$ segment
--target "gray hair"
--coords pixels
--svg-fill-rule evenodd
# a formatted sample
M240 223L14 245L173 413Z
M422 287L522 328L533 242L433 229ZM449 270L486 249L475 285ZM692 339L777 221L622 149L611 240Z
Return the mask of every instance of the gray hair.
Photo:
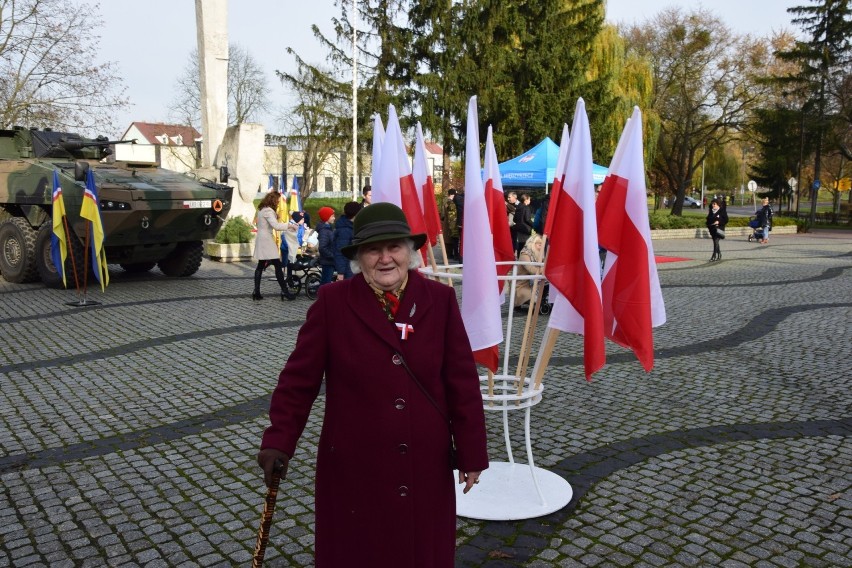
M422 264L422 260L421 256L417 251L413 239L408 238L403 240L409 248L409 264L408 269L411 270L419 268ZM361 273L360 254L360 248L359 248L354 258L350 261L350 267L354 275L355 274Z

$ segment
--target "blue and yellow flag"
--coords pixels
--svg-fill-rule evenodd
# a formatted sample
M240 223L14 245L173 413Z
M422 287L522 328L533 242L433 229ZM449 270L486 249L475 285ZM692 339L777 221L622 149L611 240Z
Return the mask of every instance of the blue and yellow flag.
M298 181L298 177L294 176L293 180L292 189L290 193L289 205L289 209L290 213L302 211L302 206L300 197L300 193Z
M62 278L63 286L67 288L67 284L64 267L68 249L67 244L67 236L65 232L64 219L66 215L63 196L58 171L54 169L53 176L53 184L52 201L53 205L52 214L52 219L53 233L51 239L51 258L55 267Z
M109 277L105 251L103 247L104 233L99 206L99 200L92 170L90 169L87 174L86 185L80 215L91 222L91 250L92 260L95 277L100 282L103 292L109 281Z
M285 197L282 192L279 199L276 211L277 220L281 223L288 223L289 215ZM273 229L273 235L276 245L280 248L284 237L282 232Z

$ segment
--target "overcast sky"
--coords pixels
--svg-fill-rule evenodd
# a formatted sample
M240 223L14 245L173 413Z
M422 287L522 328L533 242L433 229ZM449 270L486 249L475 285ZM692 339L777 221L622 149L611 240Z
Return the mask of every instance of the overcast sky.
M99 32L101 53L105 59L115 62L128 89L127 94L132 104L116 121L122 132L134 121L167 122L175 83L185 67L189 53L196 47L194 0L109 0L98 3L104 26ZM279 130L275 118L288 101L285 90L275 77L275 69L295 71L294 59L286 54L285 48L291 46L308 62L321 62L325 55L312 35L311 25L315 23L330 37L330 20L338 11L332 0L229 0L229 41L245 47L266 71L270 98L277 108L261 120L271 133ZM607 0L607 20L614 22L640 22L651 17L666 7L675 5L690 9L701 6L717 14L737 32L764 35L786 28L792 29L786 7L803 4L802 0L642 0Z

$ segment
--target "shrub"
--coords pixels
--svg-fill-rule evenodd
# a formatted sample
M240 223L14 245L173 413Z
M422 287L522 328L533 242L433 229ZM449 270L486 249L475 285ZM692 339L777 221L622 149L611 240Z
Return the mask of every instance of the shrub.
M254 237L252 227L244 217L240 216L236 216L228 219L224 224L215 237L215 242L223 244L249 243Z
M314 193L311 197L304 201L303 206L305 210L310 216L312 228L320 222L318 211L321 207L327 206L333 208L338 219L343 213L343 208L346 203L352 201L351 197L341 198L313 197ZM360 196L358 200L360 203Z

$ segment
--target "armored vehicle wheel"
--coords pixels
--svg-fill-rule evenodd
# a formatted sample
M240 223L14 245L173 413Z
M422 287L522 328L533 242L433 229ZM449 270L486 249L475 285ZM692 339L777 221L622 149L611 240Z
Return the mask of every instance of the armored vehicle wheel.
M148 272L156 266L157 262L141 262L137 263L126 263L120 264L121 268L126 272L131 273L141 273Z
M16 283L32 282L38 279L35 252L36 231L31 228L25 219L14 217L0 223L0 273L6 281Z
M49 288L63 289L62 278L54 265L51 254L51 239L53 232L52 223L46 222L38 230L35 246L35 253L37 269L43 283ZM75 288L78 282L81 287L83 283L83 264L89 265L84 258L84 247L77 238L72 235L68 240L68 253L65 263L66 288ZM89 281L93 281L94 273L89 271ZM75 280L75 268L77 275Z
M159 261L158 265L160 269L166 276L175 277L183 277L190 276L199 270L202 259L203 251L203 245L201 241L193 241L179 243L174 251L165 258Z
M308 297L312 300L316 298L318 289L320 285L321 278L319 274L312 272L306 276L305 281L305 292Z

